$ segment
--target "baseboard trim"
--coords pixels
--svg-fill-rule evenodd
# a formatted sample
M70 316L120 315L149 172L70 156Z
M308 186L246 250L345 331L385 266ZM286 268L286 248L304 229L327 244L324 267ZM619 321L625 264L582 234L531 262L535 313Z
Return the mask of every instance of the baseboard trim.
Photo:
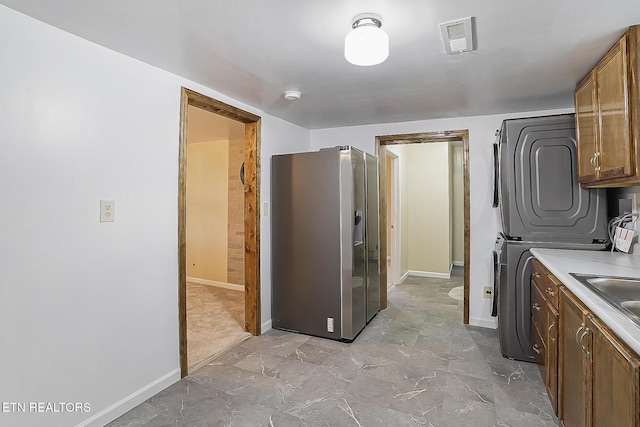
M441 278L446 279L450 279L451 275L448 273L443 273L431 272L412 270L410 270L407 272L409 276L410 275L422 277Z
M179 367L159 378L127 396L79 424L75 427L98 427L103 426L119 417L161 391L180 380L181 376Z
M453 266L464 266L464 261L453 261Z
M244 291L244 286L240 285L227 283L225 282L213 281L211 280L192 277L187 277L185 281L209 286L213 286L233 290L240 291Z
M272 320L270 319L262 323L261 328L261 333L264 333L271 329L272 329Z
M492 329L496 329L498 326L497 318L485 319L487 318L470 318L469 320L469 324L473 326L477 326Z
M401 277L399 283L402 283L409 275L409 271L405 272Z

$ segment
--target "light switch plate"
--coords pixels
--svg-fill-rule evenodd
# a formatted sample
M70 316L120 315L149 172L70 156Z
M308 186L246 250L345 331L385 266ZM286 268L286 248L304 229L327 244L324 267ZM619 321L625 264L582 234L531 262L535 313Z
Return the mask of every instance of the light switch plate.
M115 202L112 200L100 200L100 222L115 222Z

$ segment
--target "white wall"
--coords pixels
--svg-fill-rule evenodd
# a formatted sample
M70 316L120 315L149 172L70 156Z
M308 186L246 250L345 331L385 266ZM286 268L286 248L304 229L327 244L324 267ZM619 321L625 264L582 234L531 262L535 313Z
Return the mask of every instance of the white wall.
M106 49L0 6L0 82L0 323L3 327L0 343L0 402L89 402L89 413L0 413L0 425L23 426L102 425L179 378L178 331L177 192L180 91L181 85L262 116L261 191L263 203L269 200L271 153L309 150L311 132L275 118L187 80ZM269 216L261 217L262 319L268 327L270 316L270 237ZM115 223L99 223L99 199L115 199Z
M450 169L451 173L452 195L452 258L455 265L463 265L464 261L464 195L463 162L463 148L460 143L450 144L451 154L452 156Z
M187 277L202 279L210 281L227 283L228 232L229 214L229 140L222 140L187 144L186 199L186 265Z
M402 203L400 228L402 232L401 266L405 266L401 273L439 277L448 277L451 263L450 254L450 203L448 142L439 143L396 145L389 150L399 155L400 171L400 198Z
M449 130L469 129L470 191L470 225L471 229L470 256L470 324L489 327L497 327L496 319L490 316L490 300L482 298L482 287L488 285L491 279L492 263L491 255L499 227L499 218L498 211L491 207L493 167L492 158L492 145L495 140L494 134L504 119L510 118L573 112L573 108L532 112L455 118L358 126L315 130L311 131L311 143L313 149L343 145L350 145L375 155L375 136Z

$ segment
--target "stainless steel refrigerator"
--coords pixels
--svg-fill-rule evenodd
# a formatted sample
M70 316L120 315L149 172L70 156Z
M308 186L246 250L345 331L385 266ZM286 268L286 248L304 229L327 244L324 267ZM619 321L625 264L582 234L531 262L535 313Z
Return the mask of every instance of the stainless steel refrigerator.
M380 309L380 276L378 198L378 159L352 147L337 147L313 152L272 156L271 211L272 236L271 253L272 277L272 327L339 340L352 341Z

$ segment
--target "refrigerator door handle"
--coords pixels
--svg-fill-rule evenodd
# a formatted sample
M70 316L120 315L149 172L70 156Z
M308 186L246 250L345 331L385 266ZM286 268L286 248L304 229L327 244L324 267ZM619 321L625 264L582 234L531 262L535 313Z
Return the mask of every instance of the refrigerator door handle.
M497 143L493 143L493 152L494 174L494 186L492 207L496 209L499 205L499 148Z

